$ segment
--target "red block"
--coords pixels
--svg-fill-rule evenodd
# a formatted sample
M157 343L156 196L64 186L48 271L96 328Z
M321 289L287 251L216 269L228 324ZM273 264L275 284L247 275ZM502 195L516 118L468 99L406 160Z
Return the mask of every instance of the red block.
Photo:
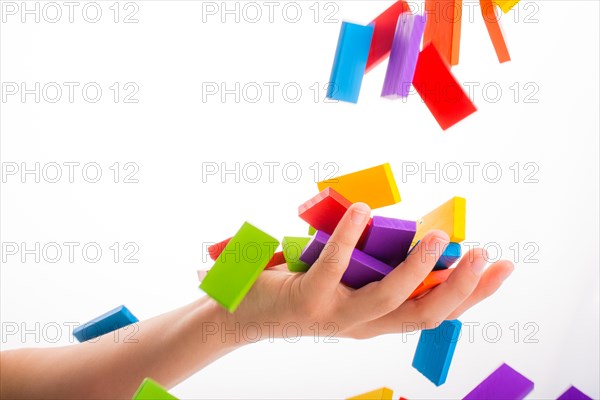
M421 52L418 59L413 80L413 85L443 130L447 129L476 111L477 110L459 83L454 77L450 71L449 65L443 60L434 46L430 43Z
M446 281L454 269L448 269L433 271L430 273L428 275L425 279L413 292L408 298L411 299L419 296L432 289L441 283Z
M209 246L208 249L209 255L212 260L216 260L223 251L226 246L232 238L227 239L213 245ZM283 252L276 252L268 263L265 268L269 268L286 263Z
M352 203L329 186L317 195L300 206L298 210L299 216L311 226L317 230L331 235L339 222Z
M271 268L282 264L286 264L286 261L283 252L276 252L271 259L267 264L265 268Z
M409 4L401 0L395 3L369 24L374 26L374 31L371 43L371 46L365 72L368 72L389 56L391 50L399 15L405 12L410 12Z

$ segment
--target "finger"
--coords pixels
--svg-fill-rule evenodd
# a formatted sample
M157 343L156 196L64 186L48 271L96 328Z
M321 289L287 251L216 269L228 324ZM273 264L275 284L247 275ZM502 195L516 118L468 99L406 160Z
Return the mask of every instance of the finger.
M374 282L354 292L347 304L346 308L348 315L354 321L366 321L378 318L391 312L399 307L423 281L432 270L449 242L449 236L444 231L432 231L425 236L408 256L406 260L389 273L385 278L378 282Z
M482 276L476 288L473 292L457 309L453 311L447 319L455 319L461 316L466 311L478 303L495 293L506 279L511 275L514 270L514 266L512 262L505 260L501 260L488 267Z
M336 227L327 244L321 253L318 260L314 264L306 273L302 282L303 286L310 292L310 296L314 298L329 298L335 292L350 261L352 253L358 242L370 218L370 210L369 206L363 203L356 203L351 205Z

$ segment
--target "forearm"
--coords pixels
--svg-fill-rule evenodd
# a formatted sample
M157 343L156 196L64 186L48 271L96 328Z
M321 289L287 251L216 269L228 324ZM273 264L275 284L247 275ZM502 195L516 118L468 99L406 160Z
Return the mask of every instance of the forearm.
M224 311L206 297L186 306L148 320L138 323L139 329L128 341L122 339L125 335L105 335L97 341L59 348L45 349L23 349L1 353L0 384L0 397L8 399L15 398L112 398L130 398L144 377L151 377L167 387L173 386L225 354L239 347L241 343L223 341L220 335L204 335L203 330L208 324L221 326L227 317Z

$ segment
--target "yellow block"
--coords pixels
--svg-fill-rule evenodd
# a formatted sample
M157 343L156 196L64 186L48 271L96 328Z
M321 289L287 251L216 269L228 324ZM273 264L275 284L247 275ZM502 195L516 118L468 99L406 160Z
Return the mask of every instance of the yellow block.
M391 389L385 387L376 390L353 397L346 399L349 400L392 400L393 392Z
M319 191L322 191L328 187L332 188L347 199L352 203L363 202L367 204L373 209L395 204L401 201L400 195L389 162L382 165L345 175L320 182L318 184Z
M448 234L451 242L459 243L466 239L466 199L459 197L454 197L422 218L421 220L417 221L417 230L413 242L420 240L431 230L442 230Z
M509 12L520 0L493 0L493 2L501 8L501 9L505 14Z

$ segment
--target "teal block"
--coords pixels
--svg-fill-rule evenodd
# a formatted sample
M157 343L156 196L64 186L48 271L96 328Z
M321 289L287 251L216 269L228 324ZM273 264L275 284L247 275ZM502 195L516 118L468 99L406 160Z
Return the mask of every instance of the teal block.
M235 311L271 258L279 244L277 240L249 223L245 222L235 235L229 242L217 259L200 285L201 289L230 312Z
M422 330L413 361L412 366L437 386L439 386L445 383L460 333L462 324L459 320L448 320L440 324L437 328L428 330Z

